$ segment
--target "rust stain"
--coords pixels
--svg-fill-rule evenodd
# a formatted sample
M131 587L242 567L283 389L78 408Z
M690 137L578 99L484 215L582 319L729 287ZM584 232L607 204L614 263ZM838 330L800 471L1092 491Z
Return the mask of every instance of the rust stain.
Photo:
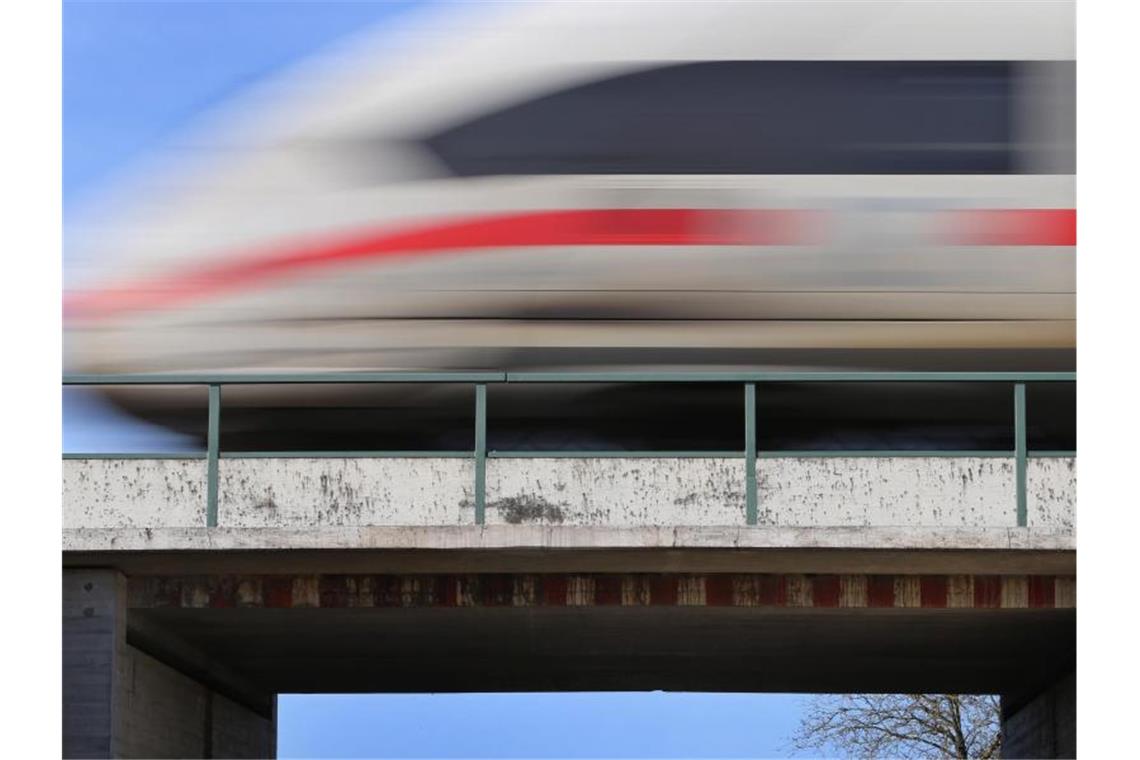
M294 607L320 607L319 583L317 576L300 576L293 579L291 595Z
M868 606L868 581L866 575L840 575L839 606L845 608L860 608Z
M591 576L574 575L570 577L567 585L566 606L589 606L594 604L595 596L595 579Z
M681 576L677 582L677 597L676 604L682 606L704 606L706 602L706 593L705 580L703 576Z
M1001 608L1002 583L1000 576L974 576L974 606L978 608Z
M628 575L623 577L622 584L622 605L627 606L644 606L651 604L651 586L648 579L643 576L636 576Z
M532 575L523 575L515 578L513 582L512 597L512 602L513 606L535 606L538 600L537 589L538 585L538 581L536 577Z
M785 589L785 604L789 607L813 607L813 588L811 580L806 575L796 574L784 575Z
M973 575L955 575L949 577L947 581L947 589L946 606L952 608L968 608L974 606L975 594Z
M1001 608L1026 608L1028 604L1028 585L1026 576L1003 576L1001 588Z
M1027 592L1028 600L1028 606L1032 608L1053 608L1055 604L1055 579L1051 576L1029 576Z
M1076 608L1076 578L1069 576L1067 577L1056 577L1055 582L1054 603L1057 608Z
M620 575L600 575L595 580L595 604L600 605L619 605L622 603L623 579Z
M835 575L816 575L811 580L812 597L811 606L820 607L838 607L840 598L840 577Z
M869 607L893 607L895 603L895 588L894 577L889 575L872 575L867 577L867 598Z
M921 607L922 599L919 576L896 576L894 583L894 598L896 607L911 608Z
M947 579L943 576L922 575L920 579L921 606L940 608L947 606Z
M704 577L706 604L710 606L733 606L735 596L736 577L718 574Z

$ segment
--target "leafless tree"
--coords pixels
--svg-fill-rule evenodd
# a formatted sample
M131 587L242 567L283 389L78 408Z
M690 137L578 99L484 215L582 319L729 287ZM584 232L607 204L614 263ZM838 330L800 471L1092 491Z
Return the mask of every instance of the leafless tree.
M798 750L814 749L844 757L863 758L976 758L980 760L1000 757L1000 702L996 696L897 694L856 694L839 696L818 696L811 701L791 744Z

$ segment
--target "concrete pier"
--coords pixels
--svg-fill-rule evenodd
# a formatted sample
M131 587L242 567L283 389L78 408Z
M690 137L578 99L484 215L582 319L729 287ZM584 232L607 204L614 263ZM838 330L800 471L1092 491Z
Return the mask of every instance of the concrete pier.
M1077 749L1076 676L1073 672L1030 695L1002 695L1002 731L1003 737L1002 758L1075 758Z
M275 695L263 692L253 705L219 682L210 686L130 644L127 633L127 579L114 569L67 569L63 577L63 756L67 758L257 758L274 757L276 740Z

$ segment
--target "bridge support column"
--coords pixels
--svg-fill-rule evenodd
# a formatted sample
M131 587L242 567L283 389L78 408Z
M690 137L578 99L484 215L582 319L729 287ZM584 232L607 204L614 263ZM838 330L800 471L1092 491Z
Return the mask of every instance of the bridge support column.
M174 757L197 758L224 757L275 757L276 720L274 696L264 697L268 708L257 712L127 643L127 579L118 571L106 569L64 569L63 574L63 754L64 758Z
M1023 699L1002 695L1002 726L1003 740L1001 754L1003 758L1076 758L1076 677L1074 672L1035 694Z

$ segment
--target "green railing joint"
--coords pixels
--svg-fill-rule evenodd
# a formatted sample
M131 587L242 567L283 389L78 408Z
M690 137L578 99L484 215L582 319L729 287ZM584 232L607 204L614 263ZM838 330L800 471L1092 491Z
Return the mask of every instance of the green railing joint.
M757 460L756 409L756 389L754 383L746 383L745 388L745 424L746 512L746 525L756 525L758 521Z
M386 459L411 458L470 459L473 453L469 451L435 451L425 450L403 451L330 451L291 451L285 452L263 451L242 451L220 452L218 456L222 459Z
M218 489L221 388L219 384L210 384L208 390L207 470L207 501L206 524L208 528L216 527L218 523Z
M521 459L525 458L544 459L622 458L635 459L647 459L652 458L669 459L692 458L712 458L739 459L744 455L741 451L709 450L677 451L655 451L587 450L552 450L548 451L536 450L522 451L500 450L489 450L486 457L493 459Z
M475 521L477 525L485 525L486 485L486 462L487 458L486 435L487 422L486 417L486 385L481 383L476 386L475 450L474 448L475 468L474 498L475 502Z
M1015 462L1016 474L1017 526L1022 527L1027 527L1027 443L1026 420L1026 388L1024 383L1016 383L1014 391Z

